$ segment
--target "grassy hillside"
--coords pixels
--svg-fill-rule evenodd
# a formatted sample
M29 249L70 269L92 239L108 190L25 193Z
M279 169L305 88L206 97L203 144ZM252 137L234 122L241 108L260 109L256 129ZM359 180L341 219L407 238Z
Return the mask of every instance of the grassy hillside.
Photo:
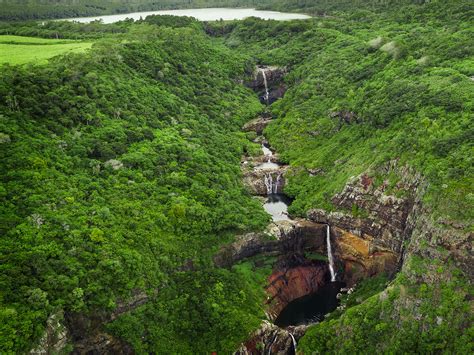
M85 42L58 40L48 40L31 37L27 37L0 35L0 64L8 63L13 65L18 64L32 63L37 64L43 64L47 63L47 60L58 55L70 53L80 53L91 47L92 43Z
M189 19L151 18L145 22L83 25L63 22L0 24L10 61L17 46L39 48L35 55L55 46L93 45L92 49L52 59L39 66L0 66L0 184L0 353L26 353L37 344L51 315L65 313L65 318L105 319L139 294L150 301L99 327L128 343L138 353L231 353L263 319L263 287L268 265L257 274L245 263L229 270L214 268L211 258L221 244L231 241L237 233L260 229L270 221L258 202L250 197L241 184L240 156L256 148L239 129L263 110L255 94L239 84L257 62L288 67L286 96L269 107L275 119L264 132L291 172L285 192L294 198L290 211L302 217L311 208L337 209L330 200L352 177L395 160L421 174L428 187L422 199L430 224L447 232L444 236L416 235L406 242L407 256L401 271L393 280L370 280L361 286L345 312L334 313L331 318L310 328L298 347L305 353L472 353L472 294L471 252L458 236L472 233L473 210L474 86L472 4L466 0L419 2L367 1L357 8L352 1L331 1L331 16L304 21L282 22L253 19L237 22L201 24ZM322 1L274 2L283 9L319 11ZM399 176L372 175L374 183L385 183L396 194ZM354 216L364 216L364 211L352 209ZM20 39L11 33L38 37ZM81 43L63 38L88 40Z
M462 1L444 3L433 2L425 5L402 7L377 13L366 9L339 11L338 16L288 24L250 19L237 24L216 25L212 33L223 33L227 45L237 51L250 53L260 63L287 66L290 73L285 80L289 89L283 99L274 103L270 109L276 120L267 127L265 134L284 162L289 163L293 171L285 191L295 199L289 210L303 217L310 208L336 209L330 198L340 192L351 178L367 171L375 171L389 161L397 161L400 166L408 166L421 173L428 186L422 202L430 214L430 222L451 236L454 231L445 226L454 226L460 235L468 236L473 230L474 183L473 158L474 146L474 97L473 26L466 14L472 13L472 5ZM384 292L378 291L364 302L363 298L341 315L311 328L301 342L300 350L305 353L413 352L428 353L442 351L450 353L472 353L472 275L468 266L459 255L469 258L469 249L457 250L458 236L448 241L421 239L415 234L405 248L415 251L407 256L402 271ZM377 185L386 182L393 192L404 194L396 188L400 176L372 175ZM364 216L366 212L353 208L354 217ZM320 173L309 174L309 170Z
M267 224L268 217L241 185L239 165L240 157L249 144L239 127L260 112L261 106L254 94L234 81L244 71L245 61L221 45L214 44L200 31L190 28L175 29L142 24L135 27L127 42L106 41L87 53L70 55L43 66L5 66L1 68L0 100L1 182L1 267L0 353L26 352L34 346L43 332L48 316L63 309L67 317L79 313L92 316L109 313L138 292L149 293L154 303L113 325L113 333L125 336L138 350L164 352L173 349L182 352L234 349L260 321L262 292L248 283L257 282L236 272L212 268L210 257L217 247L239 231L255 229ZM131 334L128 330L135 322L142 325Z

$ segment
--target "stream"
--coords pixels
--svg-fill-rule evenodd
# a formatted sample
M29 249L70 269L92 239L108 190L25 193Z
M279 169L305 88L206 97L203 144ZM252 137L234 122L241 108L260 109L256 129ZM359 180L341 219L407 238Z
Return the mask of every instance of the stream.
M344 284L335 280L336 276L331 245L331 227L326 225L326 238L329 275L327 282L320 287L317 292L292 300L282 309L274 322L276 326L284 329L290 326L315 323L323 320L325 315L335 310L339 304L337 296ZM273 222L288 221L292 220L288 214L288 208L292 201L283 191L286 181L284 176L288 167L280 163L277 156L271 148L263 134L264 127L256 130L261 145L262 156L258 158L258 164L253 169L253 176L257 177L259 184L258 195L265 195L266 200L263 205L264 210L271 215ZM270 94L268 78L265 72L267 67L258 67L256 73L261 73L265 90L260 97L261 102L268 106ZM289 332L293 343L293 349L296 353L297 342L291 332ZM264 182L264 190L261 188Z

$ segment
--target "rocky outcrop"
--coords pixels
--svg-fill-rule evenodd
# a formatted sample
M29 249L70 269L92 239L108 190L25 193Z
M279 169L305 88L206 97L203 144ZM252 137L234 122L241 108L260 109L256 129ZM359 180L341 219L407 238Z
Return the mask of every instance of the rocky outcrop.
M253 334L249 340L242 344L240 348L236 351L235 355L254 355L267 354L284 355L295 354L294 341L298 341L304 334L308 326L288 327L287 329L283 329L267 321L264 321L258 330Z
M272 121L271 117L265 117L261 116L257 118L250 121L243 126L243 131L248 132L256 132L257 135L261 135L266 126Z
M220 267L228 267L242 260L259 254L279 256L297 254L303 255L305 251L316 251L321 253L325 253L325 225L319 224L304 220L290 220L271 223L265 231L261 233L250 233L242 235L236 237L236 242L222 246L218 253L214 257L214 263Z
M286 166L279 166L275 168L265 169L255 169L244 171L243 176L243 181L245 186L247 186L250 191L250 193L254 195L265 196L268 194L268 189L270 184L272 187L272 193L282 193L286 182L285 175L287 168Z
M398 167L397 162L393 161L372 174L383 175L395 174L400 178L395 186L389 186L389 181L384 181L376 187L373 176L368 173L364 173L348 182L342 192L334 196L332 200L333 204L341 210L352 210L352 213L333 212L329 213L323 210L312 210L308 212L308 218L314 222L325 223L331 226L331 239L335 247L334 253L336 258L344 271L343 280L350 286L362 279L383 272L392 274L396 272L403 253L404 241L412 234L413 226L407 222L409 216L413 211L416 198L422 185L422 178L412 170L406 167ZM394 192L403 192L402 197L397 197ZM390 188L393 193L389 194Z
M69 334L67 329L63 323L63 318L64 316L62 310L53 314L48 318L47 322L46 329L38 344L35 348L30 351L30 354L38 355L41 354L54 354L63 352L69 341Z
M262 103L270 104L282 97L283 97L287 89L283 82L283 78L286 73L286 68L273 66L258 66L255 70L252 80L247 82L246 85L251 88L258 93L260 99ZM265 78L267 83L268 95L268 99L265 98L266 93L265 82Z
M321 262L306 262L306 265L302 265L281 270L277 270L270 275L266 289L268 296L267 304L269 310L267 313L268 317L273 320L277 318L281 311L292 301L298 298L317 292L321 286L325 284L328 270L327 263Z

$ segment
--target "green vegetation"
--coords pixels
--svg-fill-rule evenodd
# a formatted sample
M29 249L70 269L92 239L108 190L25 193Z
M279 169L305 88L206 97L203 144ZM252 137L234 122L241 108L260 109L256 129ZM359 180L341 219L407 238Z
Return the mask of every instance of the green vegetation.
M208 24L207 32L223 37L227 45L236 51L250 54L257 62L289 67L286 83L289 88L284 98L272 104L271 112L277 119L266 128L265 135L282 159L294 169L285 192L295 198L289 211L303 217L310 208L336 209L330 198L342 190L350 178L368 170L372 172L376 184L386 183L388 192L401 197L406 192L396 187L400 177L395 174L381 176L377 169L390 161L397 160L399 166L409 166L421 173L428 183L423 203L431 211L433 221L446 220L456 224L461 231L472 230L474 217L473 125L474 101L473 28L469 16L474 9L464 1L432 2L422 5L394 4L393 8L380 6L374 13L368 5L355 10L349 3L335 2L333 16L289 23L251 19L236 23ZM423 249L432 248L427 241L420 241L421 256L410 255L406 262L425 266L414 270L407 266L386 291L380 293L385 281L366 285L347 301L348 311L334 313L328 320L311 328L302 340L299 349L305 353L368 353L379 352L400 353L409 352L426 353L441 352L466 354L473 352L472 331L472 288L465 263L461 272L451 255L443 263L423 255ZM357 217L366 217L368 212L354 206L349 213ZM308 173L308 169L318 169L323 173L313 176Z
M404 275L399 275L385 291L376 294L358 305L352 306L348 302L348 309L338 318L325 321L310 328L299 343L299 349L304 353L372 353L377 352L388 353L445 353L470 354L474 349L472 338L474 331L470 306L466 300L466 296L473 291L456 268L450 268L451 272L444 274L442 280L432 283L422 283L422 273L417 275L413 274L408 278ZM364 292L370 295L370 288L365 287ZM424 260L423 263L431 264L431 260ZM376 286L373 291L380 291Z
M26 63L43 64L47 63L47 60L55 56L70 53L80 53L91 47L92 43L60 40L49 40L29 37L9 36L0 36L0 65L6 63L14 65L15 64L22 64Z
M125 43L121 40L99 43L90 53L70 55L36 67L3 67L0 87L1 179L2 216L0 228L3 236L0 244L2 304L0 352L24 352L31 348L42 333L47 316L58 309L89 314L114 310L119 300L125 300L138 291L157 293L154 304L125 317L146 325L142 316L155 322L145 329L152 342L169 348L208 351L211 339L202 333L205 328L216 340L211 345L219 351L234 349L258 323L263 313L260 306L264 294L248 294L250 282L235 272L213 269L210 257L220 244L229 240L234 232L259 228L269 221L258 202L249 197L241 183L239 165L240 157L248 143L240 127L260 112L261 106L254 94L232 80L244 73L245 61L222 46L211 42L203 33L192 28L175 29L142 24L136 26ZM144 334L136 328L127 338L139 351ZM110 326L115 334L125 334L131 323L119 321ZM160 312L166 305L167 313Z
M377 175L377 168L393 160L416 169L429 184L423 201L435 220L443 218L466 230L472 229L474 185L472 160L474 84L472 6L468 1L303 1L272 1L273 8L329 14L306 21L279 22L254 19L203 24L189 18L151 17L144 21L125 21L111 25L58 22L0 22L0 63L41 63L45 65L4 65L0 67L0 201L0 353L26 353L38 343L50 315L64 310L66 317L109 315L138 294L148 294L149 301L102 325L105 330L129 344L138 353L231 353L264 318L263 286L274 260L258 257L228 269L216 269L211 260L221 244L231 242L237 233L262 229L270 221L258 202L250 197L241 183L240 160L243 153L256 151L240 128L264 110L254 93L239 83L260 63L287 66L287 95L269 108L275 119L264 133L293 172L285 192L295 198L290 212L302 216L311 208L335 209L330 198L342 189L350 177L371 169L376 186L386 182L388 191L402 197L397 174ZM439 245L444 261L426 257L427 241L421 241L407 257L402 272L391 282L382 276L368 280L344 301L348 309L310 328L298 347L305 353L439 353L472 353L472 286L462 263ZM2 20L85 15L175 7L254 3L249 1L223 2L114 2L63 2L56 7L31 1L24 12L11 1L2 1ZM355 205L349 213L362 218L368 214ZM311 177L307 169L320 169L322 173ZM325 256L308 254L309 258L325 260Z

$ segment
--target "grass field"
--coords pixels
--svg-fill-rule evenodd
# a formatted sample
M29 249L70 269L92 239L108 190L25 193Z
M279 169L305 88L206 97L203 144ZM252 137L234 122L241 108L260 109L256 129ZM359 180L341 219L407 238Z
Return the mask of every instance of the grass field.
M29 63L36 64L45 64L49 58L62 54L83 52L91 47L92 43L79 41L59 39L47 39L31 37L26 37L6 35L0 35L0 64L8 63L13 65Z

